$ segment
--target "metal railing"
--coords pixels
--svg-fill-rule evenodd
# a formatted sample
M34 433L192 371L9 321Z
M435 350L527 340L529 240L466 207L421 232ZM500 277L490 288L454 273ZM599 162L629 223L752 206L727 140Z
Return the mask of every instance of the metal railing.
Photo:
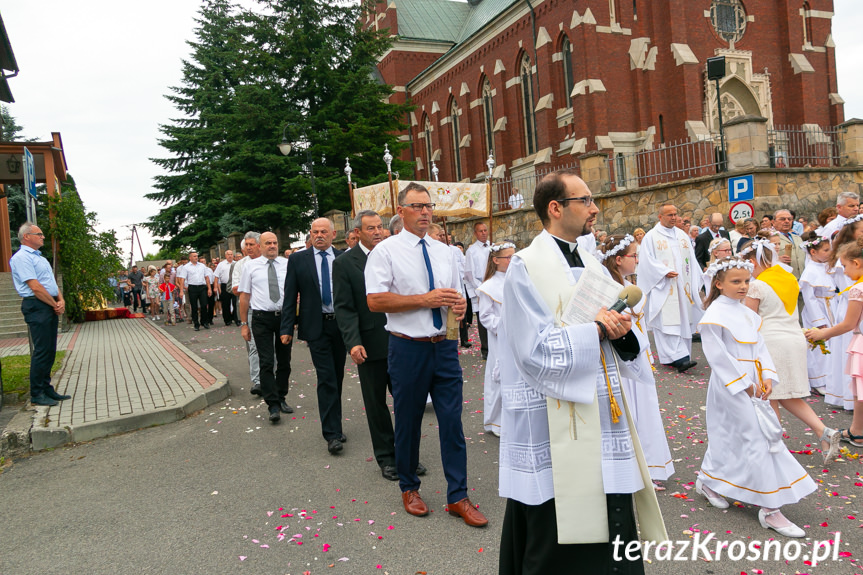
M494 213L520 208L525 208L533 205L533 195L536 184L544 175L560 170L573 170L580 174L577 161L567 164L545 167L538 169L531 173L512 177L492 180L492 205Z
M619 153L607 159L607 164L611 191L625 190L715 174L722 170L721 149L717 135L716 140L709 139L705 140L672 142L660 145L655 148L627 154Z
M819 166L824 167L839 166L841 162L841 155L840 138L845 130L839 127L829 127L823 128L816 125L792 126L778 125L768 131L768 147L771 167L782 168L811 167Z

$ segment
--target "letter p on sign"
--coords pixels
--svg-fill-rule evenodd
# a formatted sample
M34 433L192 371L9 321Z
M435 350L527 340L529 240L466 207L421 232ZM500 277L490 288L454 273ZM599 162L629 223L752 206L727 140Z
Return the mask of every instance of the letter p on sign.
M754 199L754 175L750 175L734 177L728 179L728 194L730 203Z

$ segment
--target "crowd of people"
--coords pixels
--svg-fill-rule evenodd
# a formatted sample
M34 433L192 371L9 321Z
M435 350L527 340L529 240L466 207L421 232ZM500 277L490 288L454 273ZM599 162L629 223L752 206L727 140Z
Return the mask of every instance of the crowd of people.
M273 425L292 410L289 400L293 338L306 341L315 367L322 436L331 455L342 454L348 439L342 428L341 397L347 356L357 365L375 458L385 479L399 482L405 511L418 517L430 513L419 492L425 467L418 458L426 402L432 402L438 422L449 512L475 527L488 522L468 497L466 448L462 423L462 376L457 347L471 347L467 328L476 321L481 356L485 361L483 431L500 438L500 495L507 499L501 546L500 573L559 572L560 565L578 563L600 572L612 565L622 572L643 573L642 561L612 561L612 541L667 540L656 497L674 471L654 379L657 363L683 373L695 367L691 342L700 340L710 373L706 402L708 445L694 488L714 507L728 508L728 498L759 506L760 525L792 538L806 535L779 510L811 493L816 485L784 444L781 417L796 416L819 437L823 466L838 458L840 442L863 448L863 339L860 335L863 301L863 218L856 193L841 192L835 205L810 220L786 209L727 227L721 213L708 214L695 226L671 202L658 207L654 228L613 235L593 228L598 209L584 181L565 170L545 177L537 185L532 203L544 230L523 250L508 238L490 243L487 223L476 221L468 249L432 220L434 205L426 188L413 183L399 193L397 211L386 228L377 212L359 211L346 238L347 250L333 248L336 233L330 219L314 219L304 248L281 252L275 233L245 233L241 259L229 251L210 265L194 251L177 263L117 274L118 298L171 325L186 318L196 329L208 329L220 312L226 325L239 325L248 350L251 392L263 398ZM594 321L567 326L562 316L582 275L601 274L623 287L638 286L644 297L618 311L601 308ZM811 393L854 414L846 430L827 427L805 400ZM392 394L394 419L386 402Z

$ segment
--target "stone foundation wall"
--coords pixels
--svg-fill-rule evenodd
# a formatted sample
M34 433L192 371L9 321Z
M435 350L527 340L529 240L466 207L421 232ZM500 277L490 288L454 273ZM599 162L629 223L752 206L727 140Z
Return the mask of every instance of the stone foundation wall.
M792 209L800 216L814 219L821 210L834 205L837 194L848 190L863 195L863 169L856 167L837 168L771 169L765 168L696 179L626 191L595 194L599 211L596 227L610 233L631 233L637 226L647 230L655 225L658 220L656 214L658 206L667 201L674 202L682 217L689 217L694 224L710 213L719 212L725 216L725 228L732 227L728 215L731 205L728 201L727 178L737 175L754 174L755 198L752 202L757 219L780 208ZM542 228L534 211L531 207L496 214L493 219L493 236L495 240L513 239L519 248L525 247ZM474 222L480 220L487 222L488 218L469 218L447 221L447 228L456 240L464 242L466 246L473 242L472 229Z

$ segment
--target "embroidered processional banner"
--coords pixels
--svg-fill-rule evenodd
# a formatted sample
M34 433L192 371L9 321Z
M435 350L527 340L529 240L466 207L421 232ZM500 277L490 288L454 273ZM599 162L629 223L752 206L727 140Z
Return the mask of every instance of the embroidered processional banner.
M364 210L372 210L383 216L390 216L394 214L391 203L391 195L388 181L355 189L353 193L353 203L354 213ZM398 180L393 182L394 190L398 190Z
M431 202L435 203L434 216L447 217L487 216L489 212L489 185L484 183L438 182L416 181L428 189L431 197ZM408 180L399 181L399 190L403 189L411 182Z

